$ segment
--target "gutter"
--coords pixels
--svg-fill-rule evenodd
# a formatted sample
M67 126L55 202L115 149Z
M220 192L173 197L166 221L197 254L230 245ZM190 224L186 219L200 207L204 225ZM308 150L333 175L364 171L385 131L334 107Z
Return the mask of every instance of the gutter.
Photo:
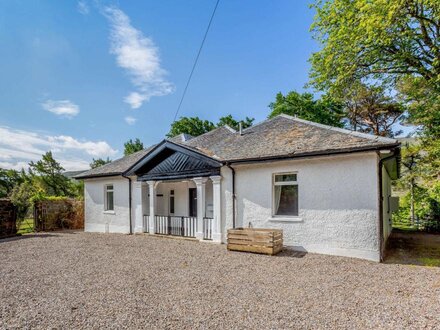
M129 233L130 235L133 234L132 225L132 182L131 178L128 177L123 174L120 175L128 180L129 184L129 229L130 227Z
M232 199L233 217L233 227L235 230L236 226L236 203L235 184L235 169L229 164L231 163L226 163L226 166L231 170L232 174Z
M385 162L389 160L397 157L396 150L397 149L393 149L393 154L382 159L380 159L380 153L378 153L379 158L378 167L378 178L379 200L379 215L378 219L379 223L379 233L380 237L379 238L380 260L382 263L383 259L384 245L383 230L383 190L382 183L383 185L382 170L383 166Z
M386 145L375 147L354 148L340 149L325 151L307 152L298 154L294 154L268 157L237 159L232 159L228 160L226 164L249 164L263 162L269 162L283 160L289 160L299 158L305 158L317 156L330 156L342 154L349 154L353 153L373 151L377 151L399 147L400 143L395 143L397 144Z

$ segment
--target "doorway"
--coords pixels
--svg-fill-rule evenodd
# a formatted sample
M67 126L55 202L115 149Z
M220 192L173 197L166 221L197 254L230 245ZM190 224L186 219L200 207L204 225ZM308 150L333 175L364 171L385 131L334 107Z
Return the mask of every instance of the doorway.
M192 217L196 217L197 215L197 188L189 188L189 216Z

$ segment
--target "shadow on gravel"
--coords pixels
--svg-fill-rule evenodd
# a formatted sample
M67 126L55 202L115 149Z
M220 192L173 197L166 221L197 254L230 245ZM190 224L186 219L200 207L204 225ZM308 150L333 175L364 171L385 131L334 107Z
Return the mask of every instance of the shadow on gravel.
M391 264L401 264L425 266L440 267L440 235L436 234L431 234L419 232L408 232L393 230L393 231L387 243L387 248L384 263Z
M290 248L288 248L284 247L282 252L281 252L274 256L279 257L283 257L298 258L302 258L307 255L307 252L300 251L296 251Z
M46 233L42 234L31 234L21 235L13 237L3 238L5 239L0 239L0 244L3 243L20 240L32 238L44 238L59 237L59 235L55 234L51 234Z

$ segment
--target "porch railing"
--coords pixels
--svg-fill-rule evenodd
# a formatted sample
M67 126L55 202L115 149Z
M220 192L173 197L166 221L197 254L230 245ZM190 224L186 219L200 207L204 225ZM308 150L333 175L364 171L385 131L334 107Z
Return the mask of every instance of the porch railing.
M188 237L195 237L197 220L197 217L177 216L164 216L157 215L155 218L155 234Z
M149 217L150 219L149 215L143 215L143 228L144 232L149 233Z
M212 228L213 220L212 218L204 217L203 220L203 239L206 240L212 240Z

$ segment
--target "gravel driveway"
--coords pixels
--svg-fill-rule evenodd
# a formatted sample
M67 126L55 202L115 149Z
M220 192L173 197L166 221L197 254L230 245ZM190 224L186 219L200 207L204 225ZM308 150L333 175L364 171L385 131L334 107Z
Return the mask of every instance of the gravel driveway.
M440 269L406 265L382 264L347 258L285 252L275 257L227 251L225 246L182 240L152 237L144 235L112 235L75 232L57 232L27 236L17 239L0 240L0 328L167 328L171 329L216 328L249 328L253 329L288 328L431 328L440 327Z

